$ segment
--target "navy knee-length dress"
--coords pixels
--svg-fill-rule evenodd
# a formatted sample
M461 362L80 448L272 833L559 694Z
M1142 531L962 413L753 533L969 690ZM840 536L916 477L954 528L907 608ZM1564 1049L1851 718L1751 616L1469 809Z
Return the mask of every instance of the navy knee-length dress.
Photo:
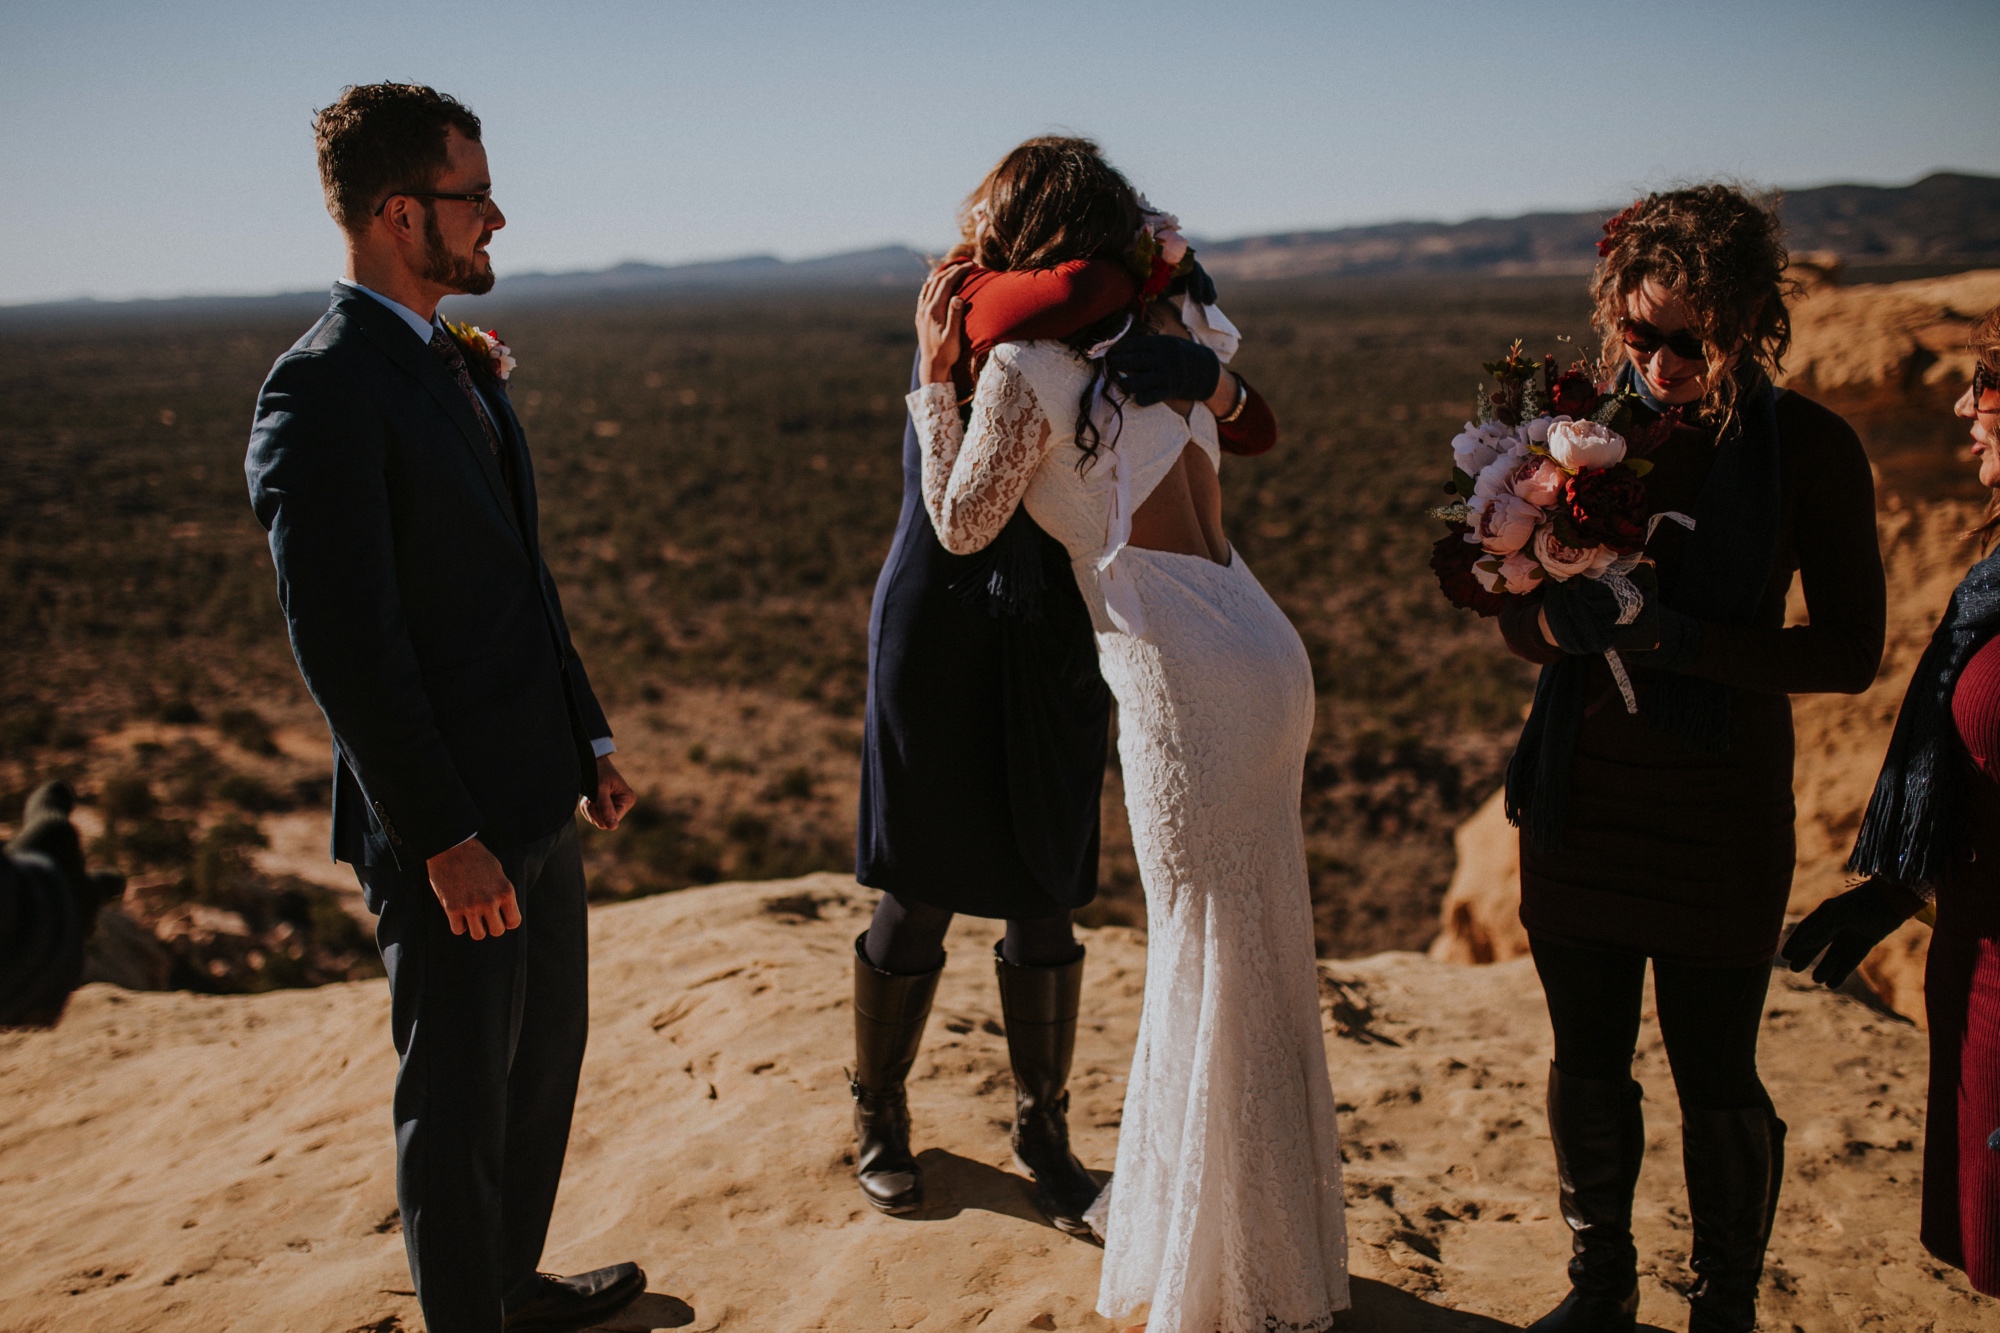
M976 555L955 556L940 545L922 503L920 447L907 419L903 443L904 496L895 537L875 590L869 626L869 674L857 837L857 877L861 883L951 911L1011 920L1044 916L1089 902L1097 891L1100 806L1112 700L1098 672L1091 624L1064 548L1018 510L999 539Z

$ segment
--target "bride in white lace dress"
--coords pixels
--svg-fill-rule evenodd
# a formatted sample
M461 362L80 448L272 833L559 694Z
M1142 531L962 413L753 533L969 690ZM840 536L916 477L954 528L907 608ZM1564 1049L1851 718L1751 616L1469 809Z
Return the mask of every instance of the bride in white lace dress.
M1221 534L1216 415L1246 390L1226 371L1210 403L1139 405L1102 380L1096 363L1059 341L999 345L980 372L967 419L948 379L960 332L951 268L934 274L918 310L925 382L909 399L922 444L924 501L942 544L963 554L991 542L1019 504L1067 549L1094 622L1102 672L1116 699L1126 802L1148 908L1148 968L1113 1180L1089 1215L1106 1242L1098 1311L1122 1319L1148 1309L1148 1333L1322 1333L1349 1304L1338 1129L1323 1044L1300 808L1303 765L1315 708L1309 661L1296 632ZM1215 309L1183 301L1184 320L1162 301L1145 312L1150 327L1233 347L1234 331Z

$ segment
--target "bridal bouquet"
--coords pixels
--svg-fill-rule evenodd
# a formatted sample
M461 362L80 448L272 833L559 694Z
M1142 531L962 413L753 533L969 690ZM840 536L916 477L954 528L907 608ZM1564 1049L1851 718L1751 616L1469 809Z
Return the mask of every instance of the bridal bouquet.
M1634 398L1600 391L1583 365L1559 373L1552 355L1535 364L1516 341L1501 360L1483 365L1495 384L1479 388L1476 416L1452 441L1453 467L1446 489L1456 500L1430 511L1451 526L1433 548L1432 567L1451 603L1489 617L1551 580L1600 579L1615 593L1627 624L1640 610L1640 596L1626 576L1638 565L1649 533L1644 479L1652 464L1630 454ZM1626 683L1615 654L1608 654L1622 688Z

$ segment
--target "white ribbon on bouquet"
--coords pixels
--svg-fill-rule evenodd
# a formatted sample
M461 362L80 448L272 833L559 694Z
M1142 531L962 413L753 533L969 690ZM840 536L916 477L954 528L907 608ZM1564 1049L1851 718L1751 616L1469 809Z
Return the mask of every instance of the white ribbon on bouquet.
M1644 596L1628 576L1644 561L1643 551L1622 556L1600 573L1587 575L1603 583L1613 594L1619 604L1620 614L1615 623L1621 627L1635 622L1644 607ZM1604 655L1622 696L1628 715L1637 715L1639 709L1635 689L1616 649L1605 649ZM1648 545L1662 520L1672 520L1692 532L1696 525L1692 517L1676 511L1654 513L1648 521L1645 538Z

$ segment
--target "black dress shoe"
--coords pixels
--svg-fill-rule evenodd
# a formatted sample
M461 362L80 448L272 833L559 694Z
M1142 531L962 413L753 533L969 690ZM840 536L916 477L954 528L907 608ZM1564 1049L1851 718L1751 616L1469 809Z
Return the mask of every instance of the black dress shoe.
M539 1274L506 1302L505 1333L568 1333L593 1327L618 1313L644 1293L647 1277L636 1264L627 1262L572 1276Z

